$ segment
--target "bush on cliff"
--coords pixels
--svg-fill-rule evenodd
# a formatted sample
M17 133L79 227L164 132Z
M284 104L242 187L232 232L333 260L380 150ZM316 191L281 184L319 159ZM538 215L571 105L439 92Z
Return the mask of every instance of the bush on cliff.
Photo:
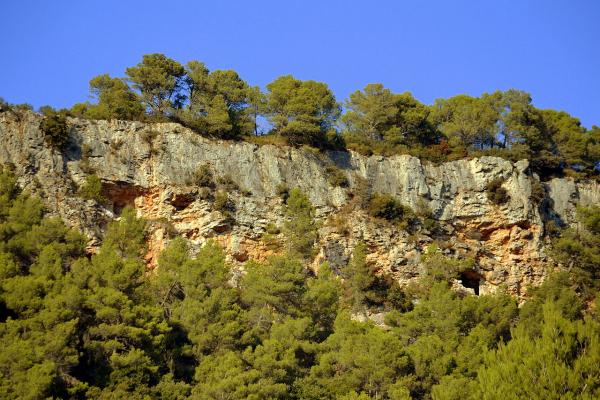
M57 111L48 107L43 109L44 117L40 123L40 129L51 146L61 150L64 147L69 138L69 129L67 123L67 113L64 111Z
M103 203L106 202L106 198L102 195L102 183L100 178L96 175L87 175L85 182L78 190L79 196L87 200L93 200L99 203Z
M317 224L315 220L314 209L307 195L298 188L290 190L286 200L285 209L285 214L286 220L284 224L283 231L287 239L287 247L290 254L303 259L307 259L312 258L314 250L313 246L317 238Z
M507 190L502 187L504 180L501 178L496 178L488 183L486 186L486 191L488 200L497 205L501 205L506 203L510 198Z
M369 197L368 211L371 216L398 223L401 227L405 228L412 223L415 217L414 213L409 207L404 205L396 198L387 194L375 193Z

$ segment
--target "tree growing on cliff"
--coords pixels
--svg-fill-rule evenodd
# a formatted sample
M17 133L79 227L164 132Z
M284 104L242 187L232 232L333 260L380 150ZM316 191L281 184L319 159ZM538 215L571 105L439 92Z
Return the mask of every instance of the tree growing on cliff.
M286 244L289 254L294 257L298 257L305 260L313 257L313 247L317 237L317 225L314 219L314 209L307 195L302 192L299 188L295 188L290 191L286 201L285 210L286 219L283 230L287 240Z
M358 243L353 250L352 257L345 271L345 299L350 308L353 312L366 314L368 306L368 291L375 282L375 278L368 266L366 259L366 247L364 243Z
M416 100L410 93L395 94L381 84L368 84L363 90L352 93L346 103L348 110L342 117L342 122L346 130L345 135L347 141L351 143L355 142L367 147L382 148L386 146L395 146L400 144L417 146L430 144L436 142L436 136L428 121L430 109ZM380 146L377 142L383 142Z
M178 113L184 122L197 130L207 132L211 135L222 138L236 138L252 132L253 126L248 110L250 100L251 90L246 82L242 80L234 70L217 70L210 72L202 62L192 61L186 65L186 76L185 80L189 101L186 107Z
M556 258L565 264L570 271L575 283L580 291L589 297L594 295L600 287L600 206L595 205L590 207L581 207L576 211L581 226L568 229L561 233L561 237L557 239L553 245Z
M367 139L374 140L383 140L384 138L397 135L399 128L394 125L394 118L398 111L393 93L382 85L383 84L369 84L361 91L357 91L351 94L346 102L346 106L348 110L342 117L342 121L346 128L349 134L358 135L364 135Z
M140 92L142 102L151 115L160 116L167 116L171 114L173 110L181 107L184 97L180 92L184 83L185 70L183 66L176 61L165 56L164 54L155 53L144 55L142 61L135 66L126 69L126 74L134 89Z
M278 78L267 85L266 104L265 108L269 121L273 126L273 132L286 138L290 144L296 145L301 144L307 144L321 147L326 141L326 133L332 128L340 113L340 108L333 94L326 84L312 80L304 81L299 80L290 75L286 75Z
M582 126L580 120L563 111L547 110L542 110L541 115L543 120L545 131L545 137L551 137L556 146L556 150L560 155L560 161L565 163L565 167L578 171L585 171L592 174L600 159L600 131L595 127L588 131Z
M44 116L39 126L49 144L54 148L61 149L65 146L69 138L69 130L67 122L67 112L64 110L57 111L50 107L42 109Z
M490 102L483 99L465 95L460 95L445 99L437 99L432 108L431 121L448 139L452 146L464 146L468 147L473 146L483 149L492 145L495 140L495 125L498 119L498 114Z
M138 120L144 116L144 108L138 97L122 79L110 77L108 74L102 74L89 81L90 91L98 103L89 105L75 106L75 113L79 113L77 110L83 108L83 115L92 119L107 119Z

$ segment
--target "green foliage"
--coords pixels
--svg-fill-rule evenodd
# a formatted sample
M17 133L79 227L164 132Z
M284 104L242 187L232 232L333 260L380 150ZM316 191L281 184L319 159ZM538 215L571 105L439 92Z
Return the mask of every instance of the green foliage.
M451 284L462 271L476 269L473 263L446 257L433 246L422 256L427 275L405 291L369 267L366 245L357 245L348 267L334 271L325 263L314 273L298 259L285 254L262 263L246 262L241 275L228 264L220 247L211 240L192 254L185 238L174 238L159 256L157 271L146 270L146 223L126 207L119 218L108 226L101 246L95 255L85 255L86 239L57 219L45 218L40 201L20 191L9 168L0 168L0 398L37 398L302 399L527 399L599 398L600 326L590 307L595 291L591 290L581 297L581 286L574 269L553 274L538 288L528 289L529 298L520 309L514 299L498 290L494 295L470 296L451 289ZM581 247L559 246L572 264L594 266L595 241L600 229L597 206L579 210ZM289 191L286 215L291 222L287 229L314 231L313 209L307 197L296 189ZM386 327L356 321L384 311Z
M99 177L95 175L88 175L85 182L78 190L79 196L87 200L94 200L99 203L103 203L106 202L106 198L102 195L102 183Z
M458 278L460 273L466 270L471 270L474 266L474 261L469 258L464 258L460 259L444 256L437 245L438 244L432 244L426 248L423 254L423 262L425 269L425 280L428 281L449 283L453 280Z
M299 188L295 188L290 191L286 200L285 211L286 220L284 224L283 231L287 239L287 244L288 252L293 256L305 259L310 259L313 255L313 247L317 237L317 225L314 219L314 209L307 195L302 192Z
M9 103L0 96L0 113L7 112L11 113L15 117L19 120L21 119L21 114L28 111L33 111L33 106L27 103L17 104L13 104ZM40 111L41 113L41 108Z
M320 353L316 363L311 369L307 378L300 383L301 399L334 399L362 392L371 397L388 398L389 393L393 391L397 392L402 383L400 379L409 373L411 368L409 358L402 343L396 335L368 325L352 321L346 313L341 313L335 321L334 332L320 346Z
M356 313L360 313L364 315L371 309L394 309L405 311L411 308L405 293L400 288L397 282L390 277L380 274L376 274L367 261L367 246L363 243L358 243L354 248L351 259L343 273L344 281L344 299L350 310Z
M91 119L110 119L137 120L142 118L144 114L144 108L137 96L122 79L116 78L112 78L107 74L103 74L92 79L89 84L91 93L97 100L97 104L89 105L84 108L80 105L71 111L75 114L80 114Z
M219 176L217 179L217 183L223 188L228 191L239 191L240 189L236 182L232 179L230 175L226 174L226 175Z
M353 311L365 313L367 310L367 290L373 285L375 278L368 267L366 260L366 247L363 243L359 243L353 250L352 258L348 265L346 275L346 283L345 281L346 291L345 298Z
M194 364L194 359L189 360L189 352L199 360L203 355L221 351L227 351L238 348L243 329L238 293L227 285L230 275L229 267L225 263L224 253L214 242L208 242L192 260L188 255L188 249L184 240L178 238L173 241L160 257L159 266L164 272L157 277L155 293L166 314L172 322L183 329L178 335L179 346L183 346L182 353L175 353L175 371L185 376L193 375L191 368Z
M215 187L214 176L210 165L206 164L202 164L195 170L192 176L187 183L191 185L202 187L213 188Z
M573 117L564 111L546 110L542 110L542 116L547 133L553 140L556 144L556 149L567 167L581 170L594 171L600 157L600 138L593 128L589 133L584 127L582 127L579 119Z
M328 264L324 263L319 268L317 277L310 278L307 282L307 290L304 295L304 309L306 314L310 315L313 322L314 337L319 341L324 340L328 335L332 333L334 322L340 308L340 300L342 292L342 286L338 279L334 276Z
M216 210L224 212L231 211L235 208L234 204L229 197L228 192L221 190L216 192L214 201L213 205Z
M162 116L166 116L173 112L173 110L180 107L182 99L179 94L179 90L182 88L185 71L183 66L176 61L167 57L162 54L155 53L144 55L140 63L134 67L127 68L126 72L128 79L132 84L133 88L139 92L144 107L153 115Z
M10 107L10 105L4 98L0 97L0 112L8 111Z
M150 130L146 130L142 132L141 133L141 137L144 142L150 147L152 148L155 140L160 134L161 133L155 130L151 129Z
M344 136L346 143L352 148L361 152L385 152L395 148L399 149L398 145L406 145L419 146L434 143L437 139L437 135L429 123L428 118L430 112L429 108L419 102L408 92L401 94L395 94L381 84L369 84L363 90L352 93L346 103L348 110L342 117L342 123L345 129Z
M233 70L210 70L201 61L190 61L185 66L162 54L144 54L141 63L126 69L127 78L114 78L105 73L90 80L90 90L97 103L78 103L68 112L71 116L95 119L125 119L157 121L171 120L179 122L201 134L222 139L245 139L258 144L312 146L319 149L352 150L368 155L375 154L387 155L408 154L437 163L484 155L498 156L514 161L528 158L532 170L544 179L563 174L576 177L597 176L600 157L600 128L585 129L578 120L565 112L535 109L528 93L514 89L485 93L478 97L462 95L437 100L431 105L422 104L409 93L394 93L379 83L368 84L364 89L353 92L344 103L346 109L343 114L332 92L325 83L299 80L290 75L281 76L268 84L266 93L246 82ZM13 105L3 102L0 108L20 118L20 112L32 108L27 105ZM267 134L260 129L260 118L267 118L271 128ZM48 121L48 130L61 137L57 122ZM338 175L331 185L343 186L344 180Z
M465 95L459 95L448 99L439 99L434 103L431 119L439 128L449 140L451 144L460 144L466 146L477 146L482 148L493 143L495 139L494 134L494 130L497 119L497 114L491 102L484 97L478 98Z
M268 234L275 235L281 233L281 229L274 224L269 222L265 228L265 230Z
M357 91L351 94L346 105L349 111L343 115L342 121L347 127L349 133L359 135L365 135L367 139L376 140L382 140L385 138L398 135L399 128L395 126L394 121L395 117L398 112L394 99L394 95L389 89L385 89L382 84L370 84L365 87L363 91Z
M532 180L531 197L531 201L535 204L541 204L542 202L546 197L546 189L544 185L544 184L537 180Z
M577 214L580 224L578 228L572 228L562 231L560 236L553 244L553 249L556 259L564 264L570 271L578 290L588 296L593 295L600 287L599 283L600 275L600 206L578 207Z
M109 226L99 253L93 256L89 262L84 258L73 265L72 270L75 282L83 293L87 324L86 340L82 345L83 361L82 370L91 386L87 396L98 397L125 396L129 393L147 395L152 392L151 387L158 382L162 353L166 347L167 339L171 329L163 317L163 312L159 305L151 301L149 289L145 277L145 264L142 259L145 249L145 222L136 218L134 209L125 208L119 220Z
M81 298L73 284L68 281L67 273L63 266L83 254L84 240L80 235L68 229L56 219L42 219L42 208L40 202L20 192L15 185L15 180L9 172L2 170L0 174L0 281L0 342L4 343L0 358L0 397L5 398L44 398L50 396L67 396L67 388L74 394L86 386L71 376L71 372L78 362L76 344L78 335L77 316Z
M563 317L555 305L551 302L543 305L543 318L541 334L532 340L523 327L518 327L512 332L513 339L508 344L500 344L498 350L490 353L486 357L485 364L478 373L479 393L482 398L496 399L517 398L540 399L563 399L567 398L592 399L600 397L600 384L597 377L600 373L600 326L592 319L571 321Z
M273 132L286 138L291 145L307 144L319 147L324 144L327 131L331 129L340 113L340 109L333 94L326 84L310 80L306 81L297 80L292 75L287 75L278 78L267 85L267 91L265 109L270 122L273 126Z
M50 143L50 145L58 149L62 149L68 141L69 137L69 129L67 123L67 114L63 111L56 111L50 108L45 110L44 117L40 123L40 129L44 135L46 140Z
M345 188L349 186L349 181L347 176L345 172L341 169L337 167L333 166L327 166L325 171L329 184L334 187L340 187Z
M368 211L371 216L389 221L395 221L401 223L401 225L406 226L412 222L413 222L414 214L411 209L403 204L393 196L386 194L375 193L369 197Z
M260 92L255 88L250 88L246 82L242 80L234 70L217 70L210 72L202 62L192 61L187 64L186 70L187 74L186 81L189 103L187 107L179 113L181 120L197 130L219 138L234 139L257 130L256 119L261 108L261 101Z
M496 178L489 182L486 186L486 192L488 200L497 205L501 205L509 201L510 197L506 189L501 186L505 181L501 178Z
M247 273L244 277L241 284L244 289L242 296L243 301L247 304L275 311L285 315L294 315L300 312L302 305L303 296L306 290L304 284L306 277L306 271L303 265L299 261L283 257L275 257L265 265L254 263L247 264Z
M543 306L548 303L552 303L561 316L571 321L575 321L583 316L583 303L575 291L571 276L564 271L551 274L541 286L532 289L530 293L531 297L528 302L524 305L520 313L520 325L530 336L535 337L541 334L543 322Z
M288 201L287 200L289 196L290 189L289 188L286 184L282 183L281 183L277 185L276 190L276 194L281 197L284 203Z

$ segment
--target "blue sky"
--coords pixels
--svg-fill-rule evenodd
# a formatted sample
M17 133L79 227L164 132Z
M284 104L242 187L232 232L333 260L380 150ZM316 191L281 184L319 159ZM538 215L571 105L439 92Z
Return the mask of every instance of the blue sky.
M564 110L580 118L585 126L600 125L600 1L591 0L513 1L307 1L80 1L51 1L5 0L0 5L0 96L13 103L28 102L36 107L47 104L63 108L88 98L88 80L101 72L123 77L124 68L138 63L144 53L161 52L181 62L197 59L205 62L210 69L234 69L250 83L263 86L278 76L290 73L301 79L314 79L328 83L340 100L368 83L380 82L397 92L411 91L419 100L429 104L436 98L464 93L475 95L499 89L517 88L530 92L537 107Z

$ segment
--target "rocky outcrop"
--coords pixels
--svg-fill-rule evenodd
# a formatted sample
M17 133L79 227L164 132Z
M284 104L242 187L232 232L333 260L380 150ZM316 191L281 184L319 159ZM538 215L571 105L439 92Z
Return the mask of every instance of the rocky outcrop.
M384 273L392 274L404 285L423 272L420 260L424 250L435 241L441 249L451 255L475 259L475 267L470 274L479 278L479 293L491 292L501 285L517 296L525 295L527 287L538 284L545 276L544 219L555 218L566 224L572 223L576 204L600 204L600 188L597 183L577 183L568 179L555 179L547 183L546 213L541 216L538 205L531 202L532 184L538 179L530 174L526 160L513 163L500 158L486 157L434 165L410 156L367 157L351 152L333 152L319 153L309 149L282 148L269 145L209 140L175 123L145 124L141 122L70 120L70 141L65 151L59 152L46 145L38 127L40 118L36 113L25 113L19 117L3 112L0 117L0 162L14 165L22 188L42 195L50 212L63 218L67 223L84 231L90 238L90 249L94 248L105 224L117 216L125 205L132 204L151 224L148 260L150 267L155 265L157 255L171 235L182 235L197 247L212 237L224 246L233 263L242 263L249 259L261 260L280 251L276 234L266 234L267 226L282 226L283 220L280 187L300 187L312 200L321 223L315 266L326 259L336 271L344 268L356 242L364 241L370 250L369 258ZM360 194L368 191L392 194L415 210L429 213L438 226L434 231L423 226L407 231L395 225L372 219L357 205ZM202 165L209 165L216 178L227 183L231 204L226 209L215 207L214 190L195 186L196 173ZM103 205L77 197L77 189L91 172L102 178L104 195L109 201ZM500 177L511 199L498 206L488 201L485 188L488 182ZM333 187L327 179L333 165L348 175L348 188Z

